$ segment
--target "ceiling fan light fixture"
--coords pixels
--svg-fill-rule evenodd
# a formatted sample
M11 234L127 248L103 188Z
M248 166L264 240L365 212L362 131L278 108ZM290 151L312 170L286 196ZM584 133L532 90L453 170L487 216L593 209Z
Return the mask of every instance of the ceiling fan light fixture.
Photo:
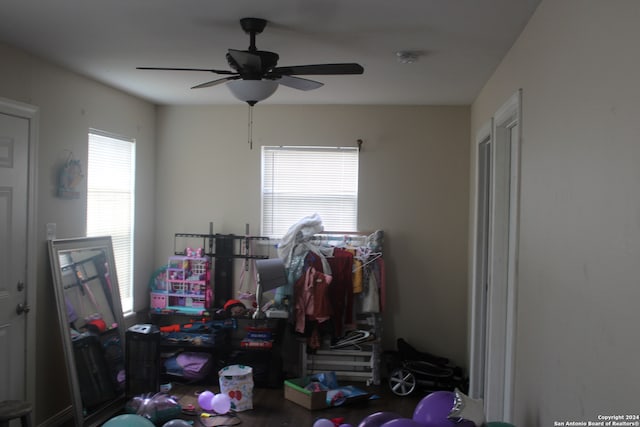
M246 102L251 106L255 105L258 102L269 98L278 89L278 84L276 81L267 79L257 80L247 80L240 79L229 81L226 85L234 96L241 101Z

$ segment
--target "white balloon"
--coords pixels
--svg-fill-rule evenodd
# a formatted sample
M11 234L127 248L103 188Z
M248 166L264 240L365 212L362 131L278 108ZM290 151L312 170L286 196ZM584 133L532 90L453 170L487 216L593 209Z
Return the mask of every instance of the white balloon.
M226 414L230 409L231 404L231 400L227 394L221 393L214 396L211 402L212 410L218 414Z

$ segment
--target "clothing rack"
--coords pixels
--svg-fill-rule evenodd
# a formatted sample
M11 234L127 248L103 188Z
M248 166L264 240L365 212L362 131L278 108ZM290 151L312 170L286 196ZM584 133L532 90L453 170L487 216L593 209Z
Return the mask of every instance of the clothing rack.
M309 351L307 341L301 342L300 355L303 376L321 372L333 371L339 379L354 381L365 381L367 385L374 384L379 385L381 377L380 369L381 355L382 314L378 312L355 312L354 317L355 328L370 332L372 339L355 345L338 349L332 349L330 340L324 339L320 347L314 351ZM324 232L313 235L308 241L319 248L328 247L357 249L363 257L360 261L360 269L369 268L367 264L382 257L382 245L383 231L370 232ZM331 259L331 254L326 256Z
M306 341L301 343L301 351L302 376L306 376L311 374L330 371L334 372L339 380L362 381L369 385L374 384L379 386L381 379L381 347L382 319L380 314L371 314L359 316L356 323L359 328L370 330L375 338L371 341L360 344L356 347L340 349L331 349L326 341L323 347L312 354L308 354Z

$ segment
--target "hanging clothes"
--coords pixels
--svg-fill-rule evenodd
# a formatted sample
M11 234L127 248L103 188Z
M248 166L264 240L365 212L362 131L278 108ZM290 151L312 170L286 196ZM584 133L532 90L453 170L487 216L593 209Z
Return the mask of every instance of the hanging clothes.
M328 259L329 264L331 268L333 280L329 290L332 304L333 304L333 314L334 332L337 338L342 336L346 325L353 325L353 253L346 249L335 247L333 257Z
M378 285L378 281L373 271L369 272L364 290L362 294L362 313L379 313L380 309L379 298Z
M381 313L384 307L386 300L386 285L384 261L379 255L374 259L366 263L365 267L364 280L365 284L363 292L361 295L361 312L366 313Z
M301 278L294 284L295 302L295 331L299 333L305 333L306 321L313 320L319 323L325 322L331 318L331 308L329 292L329 286L332 281L332 277L316 270L315 268L309 267Z
M354 294L361 293L363 290L363 262L359 259L354 258L353 263L353 272L352 285Z

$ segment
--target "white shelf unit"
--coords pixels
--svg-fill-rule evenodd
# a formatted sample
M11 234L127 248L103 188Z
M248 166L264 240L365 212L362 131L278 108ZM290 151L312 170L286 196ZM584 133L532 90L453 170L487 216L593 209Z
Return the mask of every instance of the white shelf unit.
M358 328L370 331L375 336L374 340L359 344L357 348L353 346L340 349L330 349L328 343L323 343L322 347L312 354L308 354L306 342L303 342L301 346L302 376L323 372L335 372L338 379L342 380L366 382L367 385L379 385L381 380L380 364L381 360L381 338L382 328L380 314L358 315Z

